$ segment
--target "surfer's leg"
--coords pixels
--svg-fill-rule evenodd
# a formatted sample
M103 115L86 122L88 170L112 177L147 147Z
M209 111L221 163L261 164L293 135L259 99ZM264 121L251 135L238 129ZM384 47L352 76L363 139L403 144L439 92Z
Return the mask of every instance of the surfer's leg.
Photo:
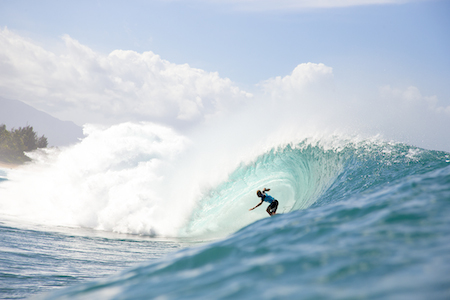
M278 202L279 201L275 200L274 201L271 206L272 206L272 211L271 209L272 215L275 215L278 207Z
M277 208L278 202L279 201L275 200L267 207L267 213L271 216L275 214Z

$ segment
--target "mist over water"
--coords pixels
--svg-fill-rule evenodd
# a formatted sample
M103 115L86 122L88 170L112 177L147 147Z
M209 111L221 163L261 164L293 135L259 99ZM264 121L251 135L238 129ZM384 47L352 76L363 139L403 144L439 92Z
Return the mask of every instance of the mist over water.
M283 178L280 170L262 169L241 179L246 169L279 152L285 153L290 146L304 148L320 145L321 151L332 150L330 155L337 155L342 146L363 141L381 141L402 135L413 141L419 141L425 133L433 133L435 144L444 145L450 141L435 132L436 123L425 123L415 118L422 105L419 98L415 98L418 105L399 115L403 103L391 103L389 107L374 107L371 101L364 108L361 103L351 106L351 102L335 92L331 69L323 65L305 64L300 66L289 76L269 80L261 84L264 91L234 110L219 114L185 130L172 129L168 126L145 122L121 123L110 127L86 125L84 129L86 136L78 145L59 149L49 149L42 153L30 153L35 162L8 172L8 182L2 182L0 207L3 217L44 224L83 227L125 233L166 236L179 236L217 233L228 234L265 216L264 212L250 215L246 211L256 203L254 192L263 187L271 187L283 201L283 212L307 208L341 171L342 163L340 159L314 162L315 166L298 166L304 172L297 178ZM304 187L318 180L312 176L319 176L320 185L302 195ZM417 128L417 123L423 124L421 130L404 133L405 127ZM383 121L393 117L398 121L387 128ZM307 174L321 167L326 170L319 174ZM213 201L218 197L222 200L210 207L205 203ZM368 119L366 110L372 110L373 114ZM440 122L448 121L442 112ZM292 157L292 164L302 164ZM301 78L303 85L293 84ZM233 209L221 211L228 206ZM211 215L210 210L219 210Z
M89 136L80 143L72 147L59 150L51 149L46 153L34 156L36 162L8 173L8 180L2 188L2 192L6 201L2 201L2 213L30 221L47 224L85 227L103 230L131 233L154 234L155 230L170 230L170 225L178 220L167 220L168 209L177 192L164 187L164 177L169 175L173 167L172 162L176 156L185 146L186 140L169 129L152 124L125 124L105 129L88 128ZM170 213L176 214L178 209L184 208L184 202L172 208ZM165 202L169 206L160 205Z

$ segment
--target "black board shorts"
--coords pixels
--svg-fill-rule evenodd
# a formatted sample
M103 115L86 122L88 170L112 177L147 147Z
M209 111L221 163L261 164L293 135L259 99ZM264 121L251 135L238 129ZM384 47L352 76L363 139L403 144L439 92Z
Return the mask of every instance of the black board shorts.
M279 201L275 200L269 205L269 210L271 213L276 212L278 206L278 202Z

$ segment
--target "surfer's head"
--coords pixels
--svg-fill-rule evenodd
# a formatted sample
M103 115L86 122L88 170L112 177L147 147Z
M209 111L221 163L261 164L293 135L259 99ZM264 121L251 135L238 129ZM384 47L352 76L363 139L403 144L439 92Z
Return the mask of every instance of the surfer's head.
M258 197L262 197L262 193L259 189L256 193Z

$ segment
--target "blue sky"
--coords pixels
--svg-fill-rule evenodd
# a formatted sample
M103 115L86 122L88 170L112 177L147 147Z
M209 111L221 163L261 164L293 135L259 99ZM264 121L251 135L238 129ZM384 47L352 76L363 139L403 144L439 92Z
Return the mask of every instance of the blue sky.
M210 71L217 71L220 75L240 84L252 84L274 76L284 76L300 63L308 62L323 63L349 78L367 77L371 80L417 85L421 84L424 91L448 97L448 90L444 85L450 80L450 1L414 1L403 4L369 5L332 8L314 8L279 10L270 9L261 11L248 9L244 11L230 4L202 1L0 1L0 24L38 40L59 39L64 33L98 51L107 53L116 49L133 50L138 52L151 51L174 63L187 63L191 66Z
M20 100L64 120L72 120L80 125L94 122L108 124L126 121L150 120L178 127L184 122L201 122L218 113L235 109L237 104L260 97L262 87L268 96L297 99L300 111L314 102L332 107L338 101L342 107L358 106L355 110L342 113L349 115L360 114L362 119L373 118L373 124L396 122L401 114L405 121L400 131L407 131L425 109L428 113L419 130L437 118L441 124L450 124L450 1L420 0L263 0L257 1L245 0L63 1L0 1L0 96ZM305 96L307 84L313 84L320 90L329 90L333 97L327 102L315 101L325 95ZM379 117L366 114L384 104L389 110L377 112ZM436 132L436 126L428 128L428 132ZM411 112L404 118L404 112Z

